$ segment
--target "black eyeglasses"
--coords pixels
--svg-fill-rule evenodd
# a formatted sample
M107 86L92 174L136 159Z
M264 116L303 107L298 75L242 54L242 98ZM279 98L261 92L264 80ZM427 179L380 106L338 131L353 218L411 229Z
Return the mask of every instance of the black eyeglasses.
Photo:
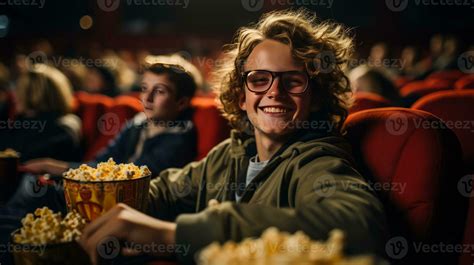
M247 87L251 92L258 93L264 93L268 91L272 85L276 77L280 77L280 83L285 90L287 92L291 94L301 94L305 92L308 86L309 82L309 77L307 73L302 71L294 71L276 72L265 70L254 70L245 72L242 75L243 80Z

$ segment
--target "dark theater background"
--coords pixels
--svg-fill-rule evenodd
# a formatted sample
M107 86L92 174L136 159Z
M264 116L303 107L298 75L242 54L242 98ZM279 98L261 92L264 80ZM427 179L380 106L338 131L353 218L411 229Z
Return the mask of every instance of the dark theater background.
M14 252L11 232L21 227L21 217L34 210L31 201L39 202L60 195L63 203L47 205L54 211L61 211L71 198L64 202L62 172L88 161L101 162L112 156L116 161L145 163L154 175L170 167L183 167L189 162L201 160L216 146L231 135L231 127L224 114L213 86L219 75L214 72L226 61L222 46L232 42L239 28L255 24L265 13L277 10L305 10L315 14L320 21L330 20L345 25L354 41L354 52L343 71L351 87L347 119L344 123L343 136L351 145L355 166L384 206L388 229L388 234L380 247L383 253L368 253L377 257L375 263L363 262L354 264L444 264L474 265L474 194L472 190L474 165L474 0L89 0L0 0L0 264L39 264L40 257ZM184 111L176 116L186 115L194 125L194 135L182 143L172 137L153 142L146 133L132 131L121 134L127 126L148 112L144 87L142 65L162 60L165 65L182 65L197 87L191 91L190 112ZM41 66L47 66L51 75L67 83L69 99L68 103L59 103L51 87L35 75ZM316 65L321 73L328 73L337 62L334 53L324 51L317 55ZM113 264L179 264L175 258L158 259L140 256L135 260L126 258ZM140 157L154 144L168 150L153 154L154 159ZM177 143L196 148L183 151ZM74 257L78 253L73 251L63 255ZM30 161L50 157L35 164ZM26 263L27 255L34 263ZM162 160L161 155L174 158ZM153 167L152 162L164 163Z

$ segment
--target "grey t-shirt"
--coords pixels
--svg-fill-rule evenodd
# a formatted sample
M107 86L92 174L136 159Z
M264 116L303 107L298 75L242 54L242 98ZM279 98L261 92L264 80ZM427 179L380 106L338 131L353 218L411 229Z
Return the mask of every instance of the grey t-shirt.
M268 159L267 161L258 161L258 155L255 156L250 158L246 176L246 181L245 185L247 186L258 174L268 163ZM241 198L242 197L236 194L236 201L240 203Z

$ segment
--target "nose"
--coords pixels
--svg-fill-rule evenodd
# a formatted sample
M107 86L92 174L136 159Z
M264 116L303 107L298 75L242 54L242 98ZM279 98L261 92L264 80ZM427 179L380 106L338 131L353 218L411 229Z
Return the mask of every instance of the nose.
M146 102L153 103L154 97L154 90L151 90L143 92L144 94L144 99Z
M275 77L271 86L267 92L267 94L266 92L267 97L272 98L282 97L285 96L286 93L283 87L280 83L280 77L278 76L276 77Z

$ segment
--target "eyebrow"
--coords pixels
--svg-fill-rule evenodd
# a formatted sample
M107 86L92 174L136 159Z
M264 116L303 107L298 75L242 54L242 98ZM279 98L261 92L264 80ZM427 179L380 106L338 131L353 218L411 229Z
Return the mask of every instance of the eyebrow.
M160 86L165 88L169 91L170 91L174 90L169 86L163 83L154 83L152 86L152 88L156 88L154 87ZM142 85L147 85L148 83L142 81L141 84Z

